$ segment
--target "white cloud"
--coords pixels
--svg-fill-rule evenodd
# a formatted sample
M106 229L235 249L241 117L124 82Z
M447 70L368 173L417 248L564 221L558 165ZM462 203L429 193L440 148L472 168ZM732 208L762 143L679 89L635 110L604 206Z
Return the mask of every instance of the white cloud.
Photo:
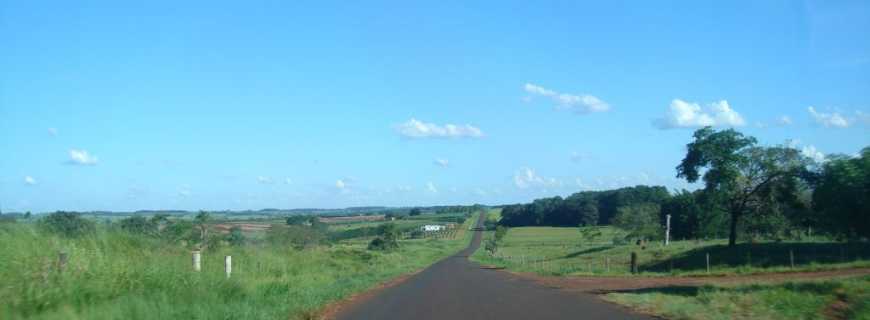
M72 149L69 152L70 159L68 163L78 165L95 165L98 163L98 159L96 156L90 155L86 150Z
M523 88L528 94L547 97L553 100L557 105L559 109L564 110L572 111L576 113L583 113L604 112L610 109L609 104L594 96L586 94L569 94L561 93L530 83L526 83ZM531 101L531 97L524 97L525 102Z
M37 184L37 180L30 176L25 176L24 179L23 178L25 184L30 185L35 185Z
M572 152L570 159L573 162L580 162L582 161L590 158L591 157L587 154L576 152Z
M433 165L434 164L441 167L445 167L445 168L449 166L449 161L448 159L438 158L433 161Z
M271 184L274 182L272 178L271 177L263 176L258 176L257 178L257 182L261 184Z
M336 188L344 190L347 186L346 182L341 179L338 179L335 184Z
M726 100L721 100L710 104L704 109L697 103L691 103L678 99L674 99L671 103L667 114L662 118L654 120L654 125L661 129L684 128L692 128L708 126L741 126L745 125L745 121L739 113L732 109Z
M557 179L553 178L542 177L536 174L534 170L526 167L521 169L515 173L513 180L516 187L522 189L526 189L532 187L556 187L561 186L561 182Z
M808 111L814 120L819 124L825 127L830 127L845 128L851 125L849 121L844 117L840 114L836 112L831 113L827 113L817 112L813 106L808 107Z
M812 159L817 163L821 163L826 161L826 157L825 154L818 150L817 150L815 146L811 145L802 148L801 153L805 156Z
M427 123L413 118L399 125L396 128L399 134L408 138L480 138L484 136L482 130L474 126L468 124L462 125L446 124L442 126L432 123Z
M47 130L49 134L49 135L53 136L57 136L58 132L59 131L55 128L48 128Z
M432 123L428 123L412 118L410 120L397 126L396 129L400 135L409 138L479 138L483 137L483 132L477 127L467 124L464 125L446 124L442 126Z
M284 183L289 185L290 184L294 183L292 182L294 181L290 178L285 178Z
M756 126L754 127L761 128L767 128L767 124L764 123L759 121L756 121L754 125Z
M786 115L782 115L784 116L780 116L777 120L777 123L778 125L785 126L793 124L793 120L788 116Z
M434 184L431 181L427 183L426 186L427 191L431 193L438 193L438 190Z
M178 196L185 198L189 197L192 194L188 185L183 185L178 188Z

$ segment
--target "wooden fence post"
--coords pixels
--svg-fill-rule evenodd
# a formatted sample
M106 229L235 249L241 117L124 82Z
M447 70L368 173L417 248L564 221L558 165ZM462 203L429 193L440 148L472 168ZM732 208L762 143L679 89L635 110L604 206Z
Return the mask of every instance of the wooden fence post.
M67 252L62 251L58 253L58 260L57 267L60 272L64 271L68 262L68 260L69 256Z
M192 259L193 267L194 271L199 272L201 271L201 251L197 250L192 252Z
M635 252L631 252L630 261L630 270L632 274L636 274L638 272L637 259L637 253Z
M226 277L229 278L231 277L232 269L232 257L230 256L225 256L225 269Z
M609 259L609 257L605 257L605 271L608 272L609 272L610 269L609 268L610 264Z
M790 263L790 267L793 268L795 267L794 262L794 256L793 249L790 249L789 252Z

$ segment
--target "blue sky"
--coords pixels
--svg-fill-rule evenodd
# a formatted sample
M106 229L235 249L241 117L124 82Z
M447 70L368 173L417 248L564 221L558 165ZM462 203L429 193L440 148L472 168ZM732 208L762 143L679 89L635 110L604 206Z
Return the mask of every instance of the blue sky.
M476 203L496 204L637 184L661 184L673 189L691 187L673 177L693 130L700 126L735 127L769 145L791 142L817 159L828 153L853 154L870 143L870 5L865 1L825 1L671 2L619 1L606 4L549 2L328 3L150 1L146 3L5 1L0 4L0 165L0 206L5 210L249 209L378 205L399 206Z

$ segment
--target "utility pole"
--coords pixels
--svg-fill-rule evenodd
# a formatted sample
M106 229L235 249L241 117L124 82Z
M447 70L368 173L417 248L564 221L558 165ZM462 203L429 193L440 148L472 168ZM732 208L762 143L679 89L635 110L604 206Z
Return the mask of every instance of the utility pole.
M668 214L666 216L666 225L665 244L666 246L669 245L670 226L671 216L672 215Z

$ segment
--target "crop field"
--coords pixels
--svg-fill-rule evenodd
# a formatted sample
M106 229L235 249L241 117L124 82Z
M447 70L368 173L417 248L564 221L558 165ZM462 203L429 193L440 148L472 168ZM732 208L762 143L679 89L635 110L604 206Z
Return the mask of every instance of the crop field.
M640 274L649 276L670 275L720 275L788 271L803 271L870 266L870 243L841 243L827 240L743 243L728 248L726 240L687 241L673 241L667 246L660 242L649 242L642 245L624 242L625 233L613 226L570 228L548 227L527 227L511 228L499 243L496 253L492 256L482 248L472 257L482 263L505 267L512 270L553 275L630 275L629 263L632 251L637 254ZM494 236L490 230L485 236L490 239ZM706 265L709 255L709 273Z
M366 243L361 241L345 241L299 249L262 240L238 246L217 245L202 252L202 271L196 273L191 266L191 249L182 242L174 242L150 236L133 234L98 225L93 234L71 238L45 232L32 223L0 224L0 241L5 246L0 252L0 302L0 319L307 319L316 318L324 306L403 274L418 270L464 247L468 243L470 232L464 232L473 219L469 219L454 238L400 240L398 249L391 251L366 251ZM228 279L224 267L224 256L232 256L232 273ZM68 257L65 263L60 262L61 251Z

